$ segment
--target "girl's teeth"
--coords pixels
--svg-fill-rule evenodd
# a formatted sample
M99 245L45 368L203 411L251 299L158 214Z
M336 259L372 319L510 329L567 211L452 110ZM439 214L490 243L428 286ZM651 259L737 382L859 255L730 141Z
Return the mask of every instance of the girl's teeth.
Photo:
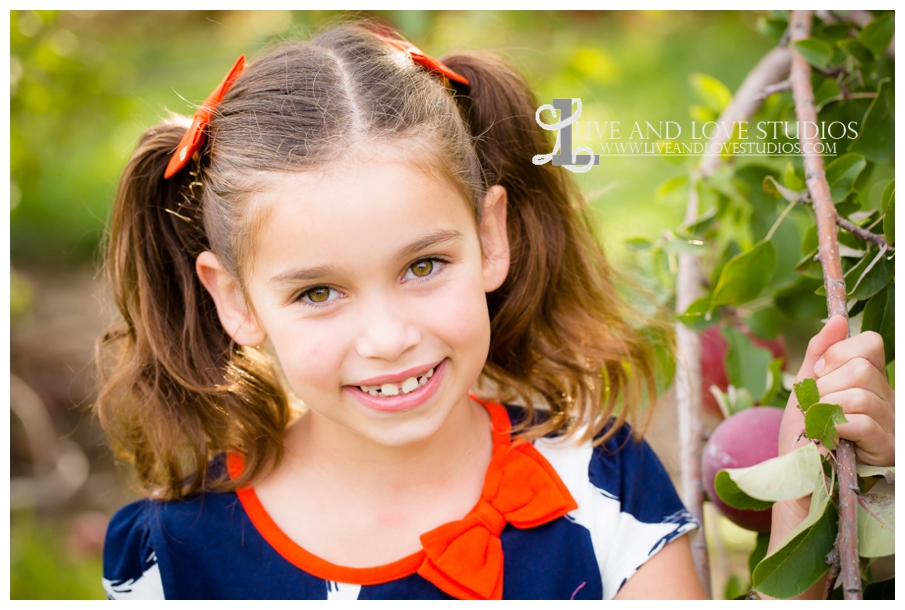
M414 377L410 377L404 381L401 388L403 393L409 393L419 387L418 380Z
M434 372L434 369L430 369L423 377L411 377L405 380L400 388L393 384L384 384L381 386L359 386L362 391L373 396L396 396L400 394L407 394L424 385L430 379Z

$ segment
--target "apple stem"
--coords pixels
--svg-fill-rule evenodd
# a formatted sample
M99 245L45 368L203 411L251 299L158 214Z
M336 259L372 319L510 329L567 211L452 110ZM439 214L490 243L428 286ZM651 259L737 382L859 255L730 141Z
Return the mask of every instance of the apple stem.
M703 486L701 478L701 458L704 442L701 415L701 371L700 367L701 345L699 334L681 323L676 323L676 341L677 363L675 380L681 453L680 468L682 499L686 507L703 526ZM721 128L719 136L712 141L709 151L719 150L732 134L736 123L749 120L764 103L759 96L764 89L787 78L791 60L791 50L780 46L767 53L749 73L717 121ZM681 314L700 296L705 282L699 257L690 253L679 253L676 293L676 311ZM708 152L702 158L691 178L684 221L687 226L696 222L699 214L699 185L716 171L723 161L720 153ZM711 594L710 571L706 539L703 530L692 537L692 551L698 575L706 593Z
M848 318L845 281L840 259L836 227L837 215L825 173L822 155L813 151L824 150L818 134L809 134L807 129L798 129L807 184L816 218L820 259L823 272L829 316L840 315ZM862 599L857 540L857 483L854 448L851 442L842 439L836 453L839 482L839 534L836 541L836 553L840 559L845 599ZM813 11L792 11L790 22L792 63L790 79L798 124L809 122L816 124L818 120L811 81L811 66L795 48L795 42L809 38L813 19Z

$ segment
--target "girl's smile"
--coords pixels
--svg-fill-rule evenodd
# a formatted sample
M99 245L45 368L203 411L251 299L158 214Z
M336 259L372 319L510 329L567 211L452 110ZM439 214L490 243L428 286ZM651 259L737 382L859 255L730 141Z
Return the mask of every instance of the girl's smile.
M370 379L360 384L355 384L344 388L363 404L378 411L390 412L407 410L416 408L433 396L443 377L443 369L447 360L445 359L440 363L426 370L422 367L416 367L399 375L389 375Z
M222 283L217 307L225 326L241 344L257 345L270 338L290 386L309 408L311 432L330 429L353 444L365 439L383 446L404 446L431 438L446 425L453 425L469 402L468 394L485 365L491 336L485 293L500 286L508 269L508 243L505 231L505 190L494 186L485 198L482 222L475 222L473 207L453 186L402 160L384 160L400 154L387 146L378 157L327 170L273 175L250 205L259 216L257 231L251 238L255 250L242 290L219 270L213 255L199 257L199 272L209 285Z

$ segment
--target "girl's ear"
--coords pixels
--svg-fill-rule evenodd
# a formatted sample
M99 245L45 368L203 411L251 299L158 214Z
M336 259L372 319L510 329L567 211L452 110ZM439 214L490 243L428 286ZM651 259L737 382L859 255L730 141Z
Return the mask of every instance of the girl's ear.
M510 259L510 251L506 224L507 206L507 193L504 187L500 185L494 185L487 192L483 201L483 208L479 230L483 253L483 275L485 292L492 292L501 286L508 274Z
M215 255L209 251L200 253L196 260L196 271L201 281L213 299L222 325L226 332L240 345L255 347L260 346L267 339L267 334L249 307L238 283L226 270Z

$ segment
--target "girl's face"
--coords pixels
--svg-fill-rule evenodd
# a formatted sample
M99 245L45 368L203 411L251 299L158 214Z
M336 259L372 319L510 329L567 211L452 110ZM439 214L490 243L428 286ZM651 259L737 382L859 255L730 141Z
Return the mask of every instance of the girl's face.
M468 392L477 379L488 356L490 329L485 293L499 288L508 271L509 251L505 223L506 192L498 185L488 191L481 223L476 226L471 207L454 188L403 162L379 159L327 171L280 174L252 205L259 206L265 217L255 236L253 264L245 279L251 307L210 252L198 258L198 273L215 298L223 325L241 345L258 345L268 336L291 386L322 424L336 425L385 446L401 446L428 439L440 429L454 411L468 406Z

